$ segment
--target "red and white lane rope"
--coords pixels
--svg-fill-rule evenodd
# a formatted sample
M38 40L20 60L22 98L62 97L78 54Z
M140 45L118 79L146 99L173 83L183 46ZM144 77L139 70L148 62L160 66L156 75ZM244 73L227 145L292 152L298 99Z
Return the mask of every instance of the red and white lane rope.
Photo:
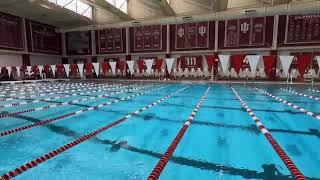
M320 90L313 89L309 89L307 90L315 92L320 93Z
M53 90L48 93L44 93L29 95L21 96L17 97L13 97L0 99L0 101L10 101L16 99L23 99L27 98L40 97L45 96L58 94L71 93L84 91L89 90L91 90L100 89L95 91L98 92L102 92L107 90L107 88L117 86L121 84L113 84L115 85L110 85L104 86L100 88L82 88L74 90L68 90L60 89L60 91L57 91Z
M115 99L106 103L101 104L80 110L55 117L47 120L39 121L39 122L23 126L17 128L2 132L0 132L0 137L6 136L14 133L19 132L24 130L33 128L39 126L40 126L56 121L69 117L76 115L83 114L81 113L87 112L92 110L96 110L102 107L111 105L120 101L125 101L133 98L137 96L144 95L144 94L159 90L164 88L167 87L167 86L163 87L162 87L150 90L136 94L119 99Z
M37 89L33 91L29 92L18 92L9 94L9 93L4 94L0 94L0 96L11 96L26 95L42 93L48 93L64 90L69 90L69 92L79 91L77 90L80 88L84 88L84 87L88 89L97 89L102 88L107 86L109 85L101 85L97 86L87 85L88 86L84 85L80 85L82 86L77 86L70 88L64 88L64 87L56 89L51 89L45 88L42 90ZM119 85L121 84L117 84L115 85Z
M202 105L203 102L207 96L208 93L210 89L210 85L205 92L203 96L199 102L196 107L191 114L188 119L184 124L166 151L157 164L151 173L148 178L148 180L154 180L158 179L166 165L170 159L176 148L180 142L184 135L186 131L192 122L196 114Z
M13 107L29 104L37 103L43 101L57 100L58 99L67 98L79 95L85 94L89 94L97 92L98 91L86 91L88 92L77 93L69 95L59 96L49 98L45 98L41 99L31 100L15 103L8 104L2 105L0 105L0 109L2 108ZM134 85L131 85L127 86L121 86L110 88L105 89L107 90L115 90L129 87ZM91 96L94 97L96 96ZM1 119L1 114L0 117Z
M285 104L297 110L299 110L299 111L304 113L317 119L320 120L320 115L318 115L299 106L285 100L273 95L273 94L267 92L257 88L255 88L255 89L263 94L264 94L271 97L276 100Z
M142 108L123 117L109 124L89 133L85 135L84 135L77 139L54 150L39 157L9 172L8 172L0 177L0 180L7 180L17 176L30 169L54 157L69 149L74 147L83 142L88 140L93 137L117 125L142 112L150 108L183 91L189 87L185 87L181 89L152 103Z
M296 180L306 180L306 178L304 176L285 152L273 137L272 135L262 123L259 119L248 106L235 89L231 87L232 90L244 108L248 113L253 120L255 124L263 134L272 146L275 151L284 163L291 173Z
M121 93L125 93L131 91L139 90L148 87L152 86L151 85L148 85L144 86L135 88L118 91L112 92L108 94L105 94L97 95L81 99L78 99L66 102L54 104L46 106L35 108L25 110L14 112L12 112L4 114L0 114L0 119L3 118L10 117L18 115L25 113L46 110L58 107L65 105L72 105L75 103L84 102L82 101L92 100L98 98L108 97L112 95L120 94Z
M291 93L297 95L305 97L319 101L320 101L320 98L310 95L305 94L291 90L286 89L282 88L281 89L281 90Z

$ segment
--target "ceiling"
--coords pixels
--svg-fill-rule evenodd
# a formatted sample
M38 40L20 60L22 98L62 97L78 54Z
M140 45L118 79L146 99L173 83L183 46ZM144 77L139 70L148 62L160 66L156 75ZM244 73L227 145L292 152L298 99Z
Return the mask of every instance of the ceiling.
M68 29L87 26L98 25L96 26L102 25L132 21L141 21L146 20L173 18L190 15L204 14L208 14L222 11L255 7L264 7L298 1L309 1L307 0L128 0L128 12L125 13L116 8L104 0L80 0L90 5L94 8L93 19L88 18L77 14L71 11L55 5L45 0L0 0L0 11L53 25L63 29Z

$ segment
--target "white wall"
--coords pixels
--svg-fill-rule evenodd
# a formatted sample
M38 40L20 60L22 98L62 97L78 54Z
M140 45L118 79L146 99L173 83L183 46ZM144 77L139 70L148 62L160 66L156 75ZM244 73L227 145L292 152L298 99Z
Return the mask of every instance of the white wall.
M33 65L44 65L57 64L61 64L61 57L57 56L39 55L30 55L30 64Z
M19 54L0 54L0 67L15 66L22 65L22 56Z

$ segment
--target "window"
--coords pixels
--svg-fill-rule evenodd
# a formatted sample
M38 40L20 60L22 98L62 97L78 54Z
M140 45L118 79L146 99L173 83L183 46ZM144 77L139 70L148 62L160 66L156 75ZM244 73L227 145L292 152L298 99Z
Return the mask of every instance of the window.
M129 0L106 0L106 1L120 10L125 13L127 13L127 1Z
M47 0L50 2L67 9L72 11L76 13L89 18L92 19L92 6L89 5L79 0Z

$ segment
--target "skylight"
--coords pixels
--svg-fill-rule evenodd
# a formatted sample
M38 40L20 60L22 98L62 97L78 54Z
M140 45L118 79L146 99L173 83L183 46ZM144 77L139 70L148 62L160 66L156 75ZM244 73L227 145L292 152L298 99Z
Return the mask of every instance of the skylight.
M50 2L67 9L72 11L76 13L89 18L92 19L92 7L89 5L79 0L47 0Z
M120 10L125 13L127 13L127 1L129 0L104 0L106 1Z

